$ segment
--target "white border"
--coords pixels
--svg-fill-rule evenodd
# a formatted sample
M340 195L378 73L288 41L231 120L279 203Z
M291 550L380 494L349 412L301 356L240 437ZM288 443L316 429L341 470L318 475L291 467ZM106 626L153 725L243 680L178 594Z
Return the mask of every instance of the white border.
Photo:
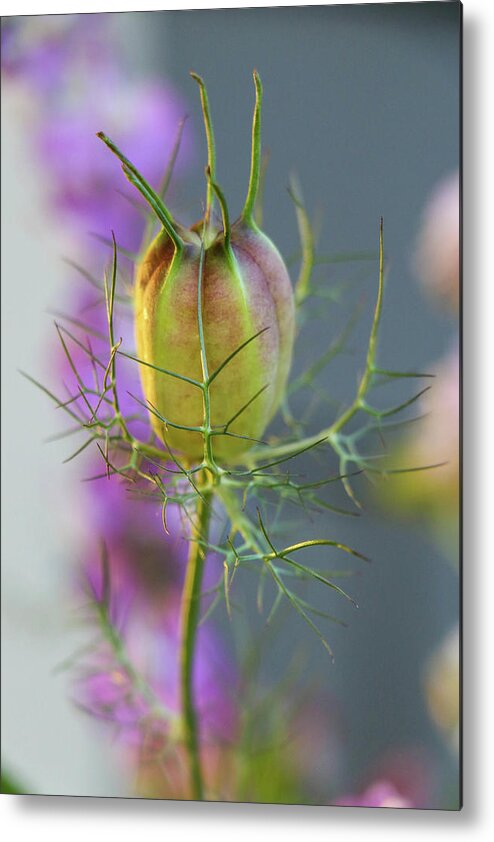
M36 0L3 0L1 8L1 15L78 13L136 11L147 11L160 10L230 8L277 6L331 5L317 0L306 4L295 0L283 0L267 3L260 0L250 0L250 2L240 2L233 0L224 0L216 3L212 2L175 2L167 3L144 0L140 2L125 2L125 0L106 0L102 2L98 0L87 0L83 3L79 0L43 0L36 2ZM488 5L488 0L466 0L466 8ZM377 4L375 0L360 0L360 5L371 4ZM353 5L347 0L341 0L333 5ZM394 2L394 0L376 0L380 3ZM414 2L414 0L401 0L401 2Z

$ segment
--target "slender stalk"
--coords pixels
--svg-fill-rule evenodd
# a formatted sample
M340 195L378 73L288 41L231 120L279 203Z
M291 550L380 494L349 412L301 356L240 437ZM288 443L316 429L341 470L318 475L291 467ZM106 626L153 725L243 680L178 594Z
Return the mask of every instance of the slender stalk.
M181 703L184 739L189 763L190 787L191 797L196 800L203 800L204 794L199 744L199 729L196 710L194 702L193 673L198 623L200 618L200 597L206 550L201 542L207 542L209 528L211 492L204 492L197 500L196 517L193 538L190 544L186 575L182 596L181 615L180 678L181 686Z

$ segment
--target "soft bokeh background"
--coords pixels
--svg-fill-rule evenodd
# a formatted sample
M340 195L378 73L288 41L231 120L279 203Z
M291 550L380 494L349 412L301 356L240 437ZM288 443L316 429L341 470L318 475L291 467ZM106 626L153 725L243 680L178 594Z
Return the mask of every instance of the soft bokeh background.
M191 221L200 216L205 152L196 90L187 72L194 68L207 80L217 139L218 177L234 214L241 207L247 183L252 101L252 67L258 68L264 83L264 143L270 152L264 215L266 229L286 256L298 249L293 209L286 188L290 172L297 171L308 209L321 207L320 252L376 249L379 217L384 216L386 252L390 263L379 357L384 366L433 372L456 340L457 314L438 306L420 280L415 254L424 208L437 184L459 166L459 11L456 2L382 6L130 14L113 16L112 30L135 75L161 75L174 88L190 116L188 130L195 146L173 206ZM77 546L85 537L71 467L59 464L68 453L64 444L41 444L54 429L53 408L16 373L20 367L42 377L49 367L52 325L47 308L63 309L68 284L60 255L71 254L71 233L45 215L46 172L30 155L29 138L20 130L31 103L2 84L3 318L3 678L2 709L5 759L32 792L124 795L129 786L125 770L116 764L110 743L67 700L65 676L53 675L53 668L77 646L77 631L70 627L66 569L77 561ZM264 645L260 679L268 685L285 674L294 652L300 648L302 665L297 687L309 695L311 707L300 720L300 736L310 758L316 798L364 790L376 778L404 779L418 801L433 806L455 806L458 789L458 753L431 718L424 692L429 661L459 620L458 545L455 510L439 534L420 513L408 518L389 508L379 492L367 494L367 513L359 522L328 518L322 530L363 549L375 563L350 585L361 609L336 608L351 628L328 630L337 661L331 666L318 643L295 617L283 614ZM351 397L365 346L365 325L350 344L354 354L341 357L320 384L338 398ZM328 318L316 320L301 347L297 369L323 349L348 313L347 305L335 305ZM349 304L362 295L368 312L376 289L376 266L348 264L327 278L350 281ZM261 628L253 606L255 586L245 577L243 600L249 606L250 631ZM233 627L223 620L225 638L241 650L247 622ZM324 421L323 407L314 414L314 429ZM442 461L442 453L431 452L429 462Z

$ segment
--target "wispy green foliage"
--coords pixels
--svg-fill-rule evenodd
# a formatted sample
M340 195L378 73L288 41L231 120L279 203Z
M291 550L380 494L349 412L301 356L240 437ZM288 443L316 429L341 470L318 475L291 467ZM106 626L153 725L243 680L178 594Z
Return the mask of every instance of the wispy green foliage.
M165 529L167 507L174 505L182 509L184 522L194 526L197 498L221 501L228 524L222 545L211 547L206 538L204 550L212 549L223 558L223 570L214 605L224 599L226 609L231 616L230 594L238 568L257 569L264 589L266 570L278 593L268 617L285 598L331 652L327 640L310 615L319 610L305 602L294 590L295 583L315 580L344 598L352 599L330 578L317 573L311 562L301 563L292 557L297 550L313 548L316 557L323 547L337 549L360 559L364 555L337 541L308 539L290 547L275 551L269 525L258 509L269 500L277 502L279 512L286 505L295 505L307 513L322 512L356 517L361 504L352 485L354 477L422 469L429 466L406 468L379 466L384 454L367 453L364 446L372 433L381 435L398 424L389 419L407 410L426 390L422 390L398 404L380 410L371 403L370 394L375 387L397 379L422 378L430 375L384 369L377 365L377 346L383 306L384 274L383 224L381 220L379 240L379 263L377 297L364 366L353 401L325 427L302 438L289 430L286 438L272 443L256 442L243 458L243 463L233 467L220 464L215 456L214 441L217 436L237 436L230 430L233 423L264 390L260 390L221 428L212 426L210 388L216 378L248 344L256 341L263 331L259 331L236 349L212 373L209 368L204 337L202 306L202 285L205 247L203 242L197 282L197 315L202 377L199 381L155 366L164 376L184 380L201 392L203 407L202 424L192 427L178 424L174 419L164 418L150 402L135 395L136 410L157 415L164 426L199 432L203 438L203 459L193 466L183 463L179 455L152 437L147 441L138 440L129 430L129 418L123 416L119 397L118 356L122 356L138 365L150 365L122 347L122 340L116 338L114 321L116 300L124 307L128 299L117 294L118 247L112 234L112 265L100 287L104 291L108 329L108 354L104 360L92 352L89 333L84 337L57 323L57 333L75 379L75 392L65 399L40 386L76 425L67 433L84 432L84 441L67 457L68 462L94 444L102 456L106 476L118 475L133 484L145 482L162 506ZM302 264L298 282L298 304L301 309L312 294L311 275L316 262L310 224L299 194L292 188L302 241ZM341 352L358 315L357 311L338 337L331 342L326 352L288 385L285 403L297 390L313 382L321 370ZM307 458L319 454L330 465L328 450L336 455L340 469L314 482L302 482L290 468L303 456ZM335 483L342 483L354 508L343 507L324 498L323 492ZM90 360L93 376L91 384L84 382L70 349L70 342Z
M290 502L310 511L322 511L355 516L357 511L333 504L319 495L331 483L342 482L352 502L361 507L350 481L359 474L384 474L403 469L378 466L382 454L366 454L361 445L373 431L383 434L389 425L385 420L409 408L423 393L423 389L405 401L384 409L377 409L368 401L372 387L394 379L424 377L428 375L382 369L376 363L378 332L382 315L384 278L383 229L381 221L379 271L376 303L364 368L351 404L325 428L302 438L288 439L272 444L260 443L245 454L245 464L232 468L218 464L214 454L214 439L218 436L234 436L230 429L234 420L262 393L261 389L220 429L211 425L210 387L220 372L251 342L255 342L261 331L244 342L213 371L209 372L202 319L201 292L204 256L203 245L198 276L197 317L203 380L194 380L176 372L158 369L165 376L185 380L201 392L203 403L203 424L192 428L162 417L151 403L135 397L136 407L157 414L164 425L198 432L203 436L204 450L203 461L191 467L181 463L180 454L162 448L156 440L140 441L130 434L128 420L121 413L117 377L117 361L120 354L138 364L153 365L122 349L122 339L116 340L114 322L118 260L117 243L112 235L112 266L102 285L105 295L108 330L108 358L102 360L92 352L88 335L83 339L61 325L56 325L59 338L75 379L76 391L65 400L44 389L50 398L79 425L75 427L86 434L85 440L66 460L70 460L95 443L104 461L106 476L117 474L134 484L139 478L148 482L162 505L166 525L166 506L176 505L183 509L186 521L193 522L196 497L213 492L222 502L230 523L227 539L221 549L224 556L223 592L228 611L229 593L237 567L267 569L281 596L285 597L310 627L327 643L309 616L309 610L286 583L287 572L302 580L313 578L345 597L340 587L292 559L287 550L275 552L264 520L250 517L248 510L251 502L262 501L266 495L277 497L281 504ZM320 451L324 454L329 446L339 459L339 472L315 482L301 482L289 471L291 460ZM334 358L343 347L352 323L331 344L323 358L314 362L288 386L287 397L314 379L325 364ZM314 264L311 239L310 244L304 243L299 304L310 296L310 271ZM69 347L71 341L90 360L95 380L90 384L85 383L78 371ZM334 546L361 557L359 553L334 541L303 541L298 547ZM310 229L300 201L297 197L297 209L304 222L300 227L301 236ZM364 422L350 431L350 423L359 414Z

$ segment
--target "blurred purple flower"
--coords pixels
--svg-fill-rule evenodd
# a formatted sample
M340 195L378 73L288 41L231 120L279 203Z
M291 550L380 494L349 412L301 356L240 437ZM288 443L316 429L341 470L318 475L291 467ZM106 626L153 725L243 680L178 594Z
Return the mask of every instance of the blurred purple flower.
M45 100L55 95L60 89L65 69L70 63L74 66L77 55L86 54L86 62L99 63L108 59L111 49L111 41L108 37L108 15L40 15L3 18L1 22L2 72L6 78L19 84L27 85Z
M104 129L136 164L152 184L159 185L173 148L179 123L184 116L184 106L172 88L162 80L154 81L137 79L130 76L112 30L112 15L71 15L16 18L2 22L2 69L5 77L22 84L34 95L29 132L49 188L51 205L63 221L75 223L79 232L95 231L107 237L113 228L120 244L130 249L138 249L144 226L143 218L120 193L125 192L135 199L130 187L126 192L126 184L118 165L95 134ZM187 158L191 146L186 135L176 162L179 170Z
M111 262L111 249L86 235L91 231L108 240L113 229L120 250L138 251L146 223L137 196L124 179L119 165L95 134L104 129L156 188L164 175L185 109L173 90L163 81L131 79L112 33L112 15L17 18L2 26L2 68L4 77L30 94L33 107L29 114L28 134L48 188L50 208L60 222L81 235L79 262L101 288L97 291L74 269L67 270L72 281L68 328L78 339L62 334L71 356L70 362L60 346L59 365L69 398L78 395L80 381L98 393L110 355L102 281L104 268ZM93 622L98 622L100 640L78 666L74 696L85 709L122 730L126 744L141 748L148 738L160 749L179 711L178 648L180 594L188 545L177 507L167 506L167 520L172 537L166 535L162 525L160 501L137 496L139 489L114 476L89 483L85 514L89 539L82 551L89 588ZM194 675L203 739L231 736L235 724L230 692L234 672L224 651L208 624L200 628ZM132 433L146 439L150 433L145 411L131 395L142 398L137 365L119 355L117 362L120 408L126 417L137 413L143 421L128 423ZM119 252L117 295L127 297L127 302L115 302L115 338L122 338L126 352L133 350L133 321L129 295L133 264ZM95 538L104 541L110 575L108 602L104 602L99 548L95 548ZM176 163L179 171L191 152L186 135ZM215 581L214 559L208 559L205 588ZM99 455L96 465L86 465L85 474L101 473L105 468ZM94 408L98 397L88 391L87 398ZM71 405L82 409L82 396Z
M170 86L164 81L139 80L130 76L112 25L113 15L23 16L2 21L2 68L4 77L29 93L32 107L28 113L27 133L46 182L50 208L64 225L71 225L80 236L79 262L101 285L104 267L111 255L107 246L87 234L92 231L107 239L114 229L119 247L133 251L138 249L144 231L145 217L136 206L137 196L123 178L120 166L96 136L97 131L103 129L115 139L155 186L160 183L176 140L178 125L184 114L184 107ZM95 372L102 378L109 356L105 307L102 294L72 282L68 306L63 307L85 327L71 327L85 347L90 342L91 351L104 365L95 365L81 347L64 335L76 368L83 382L96 391ZM142 399L137 365L119 356L120 403L124 416L139 415L141 420L129 425L134 434L145 438L150 434L146 414L133 396ZM115 314L115 334L124 340L126 350L132 352L134 343L131 305L117 308ZM67 388L65 399L78 394L78 382L71 365L60 347L59 369ZM131 263L121 253L119 261L119 294L126 276L128 294L133 270ZM186 160L189 148L186 136L175 165L180 168ZM67 270L72 281L76 273Z
M158 186L172 152L179 123L184 116L181 104L170 88L162 83L130 82L113 68L104 67L102 72L88 75L85 90L79 93L76 101L62 102L52 120L40 126L37 138L37 153L49 174L52 204L56 212L75 222L79 230L92 231L107 237L113 228L119 245L131 250L138 250L144 229L144 217L133 205L137 196L122 176L121 168L95 134L103 129L124 151L152 185ZM183 160L184 150L182 146L177 163Z

